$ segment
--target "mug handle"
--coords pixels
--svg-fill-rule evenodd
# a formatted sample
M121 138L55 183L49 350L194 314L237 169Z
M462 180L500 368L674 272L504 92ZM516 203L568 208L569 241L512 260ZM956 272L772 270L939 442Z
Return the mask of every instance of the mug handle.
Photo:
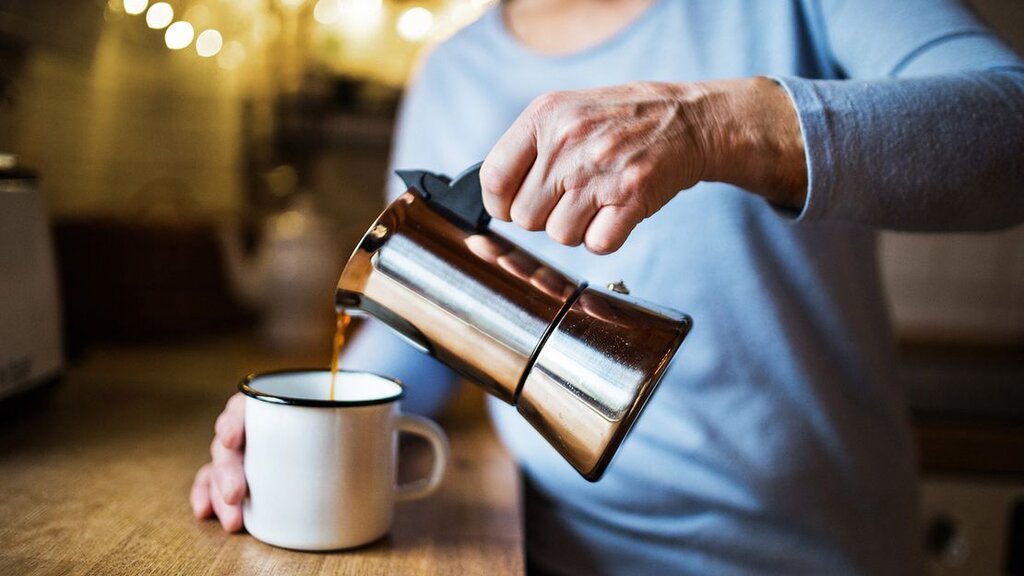
M431 446L434 458L433 467L429 476L397 486L396 491L396 500L401 501L407 501L420 499L430 495L438 488L445 473L449 452L449 444L446 435L439 425L428 419L414 414L400 414L398 424L399 432L412 434L423 438L428 441Z

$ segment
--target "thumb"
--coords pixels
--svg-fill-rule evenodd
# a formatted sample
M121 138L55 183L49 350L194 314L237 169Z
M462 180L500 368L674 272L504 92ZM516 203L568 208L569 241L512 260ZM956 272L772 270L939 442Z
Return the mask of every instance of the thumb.
M480 179L483 203L488 212L495 218L506 221L511 221L510 207L537 157L536 135L531 116L525 111L501 137L484 160L480 170Z

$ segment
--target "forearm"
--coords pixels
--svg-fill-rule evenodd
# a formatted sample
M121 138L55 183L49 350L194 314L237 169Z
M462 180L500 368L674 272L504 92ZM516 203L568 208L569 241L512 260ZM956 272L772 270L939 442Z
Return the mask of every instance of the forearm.
M933 231L978 230L998 228L1024 221L1024 70L978 71L917 78L852 81L783 80L797 107L804 136L807 142L808 192L800 218L851 221L887 229Z
M703 102L699 109L705 161L701 180L726 182L762 196L779 206L798 210L805 202L807 186L807 172L805 149L798 117L791 98L776 81L762 77L705 82L697 85ZM692 87L684 86L682 90L689 91Z
M763 78L699 83L701 113L695 121L702 126L705 168L701 179L730 183L767 198L771 203L798 211L803 219L845 220L890 229L942 231L997 228L1024 221L1024 71L1007 70L970 72L922 78L857 81L774 80ZM683 85L681 89L688 94L694 88Z
M1024 211L1024 62L986 27L961 0L852 0L817 2L807 1L808 11L821 23L832 70L823 71L849 80L780 79L796 103L807 151L808 195L799 215L801 220L844 220L888 229L943 231L993 229L1022 221Z

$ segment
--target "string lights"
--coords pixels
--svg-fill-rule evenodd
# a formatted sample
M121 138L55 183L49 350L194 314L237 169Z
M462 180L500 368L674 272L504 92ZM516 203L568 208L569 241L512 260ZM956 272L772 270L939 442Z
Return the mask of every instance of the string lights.
M157 30L165 28L173 21L174 14L174 10L172 6L165 2L158 2L149 7L145 16L146 23L149 28Z
M422 7L412 7L401 14L396 23L396 30L400 37L408 41L413 42L423 40L430 34L434 24L434 18L432 13L428 10Z
M180 50L189 46L194 38L195 34L193 26L188 22L183 20L172 23L167 29L165 33L165 43L168 48L172 50Z
M123 8L125 13L131 15L138 15L143 13L146 9L148 5L148 0L123 0Z
M300 18L310 16L319 25L333 27L336 31L353 38L371 38L380 30L379 26L385 17L393 18L394 32L402 40L413 43L446 36L474 19L496 0L448 0L445 8L435 11L423 6L414 6L395 12L397 6L389 0L275 0L281 9ZM126 15L143 15L147 27L156 30L164 30L164 42L168 49L180 51L194 44L197 55L205 59L216 58L218 66L226 70L237 69L246 58L246 46L237 40L226 40L220 31L207 25L210 21L210 11L204 4L193 4L185 15L177 20L175 9L168 1L160 1L150 4L150 0L111 0L111 4L118 1Z
M196 40L196 51L200 57L209 58L218 54L223 46L223 39L219 31L213 29L209 29L202 32Z

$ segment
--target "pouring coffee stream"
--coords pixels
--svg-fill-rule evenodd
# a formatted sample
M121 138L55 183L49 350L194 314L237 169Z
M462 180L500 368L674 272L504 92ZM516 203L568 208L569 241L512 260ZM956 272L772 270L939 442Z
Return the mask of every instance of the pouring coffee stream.
M598 480L652 394L691 327L690 316L633 298L620 282L603 289L572 278L492 230L482 202L478 163L453 179L424 171L404 170L397 172L409 188L373 222L346 264L336 290L338 313L369 314L379 319L416 348L431 355L507 403L515 405L520 414L587 480Z
M344 309L337 311L337 317L330 364L331 375L329 393L329 400L334 402L336 395L336 384L339 367L339 360L340 354L346 342L348 329L351 319L348 313Z

